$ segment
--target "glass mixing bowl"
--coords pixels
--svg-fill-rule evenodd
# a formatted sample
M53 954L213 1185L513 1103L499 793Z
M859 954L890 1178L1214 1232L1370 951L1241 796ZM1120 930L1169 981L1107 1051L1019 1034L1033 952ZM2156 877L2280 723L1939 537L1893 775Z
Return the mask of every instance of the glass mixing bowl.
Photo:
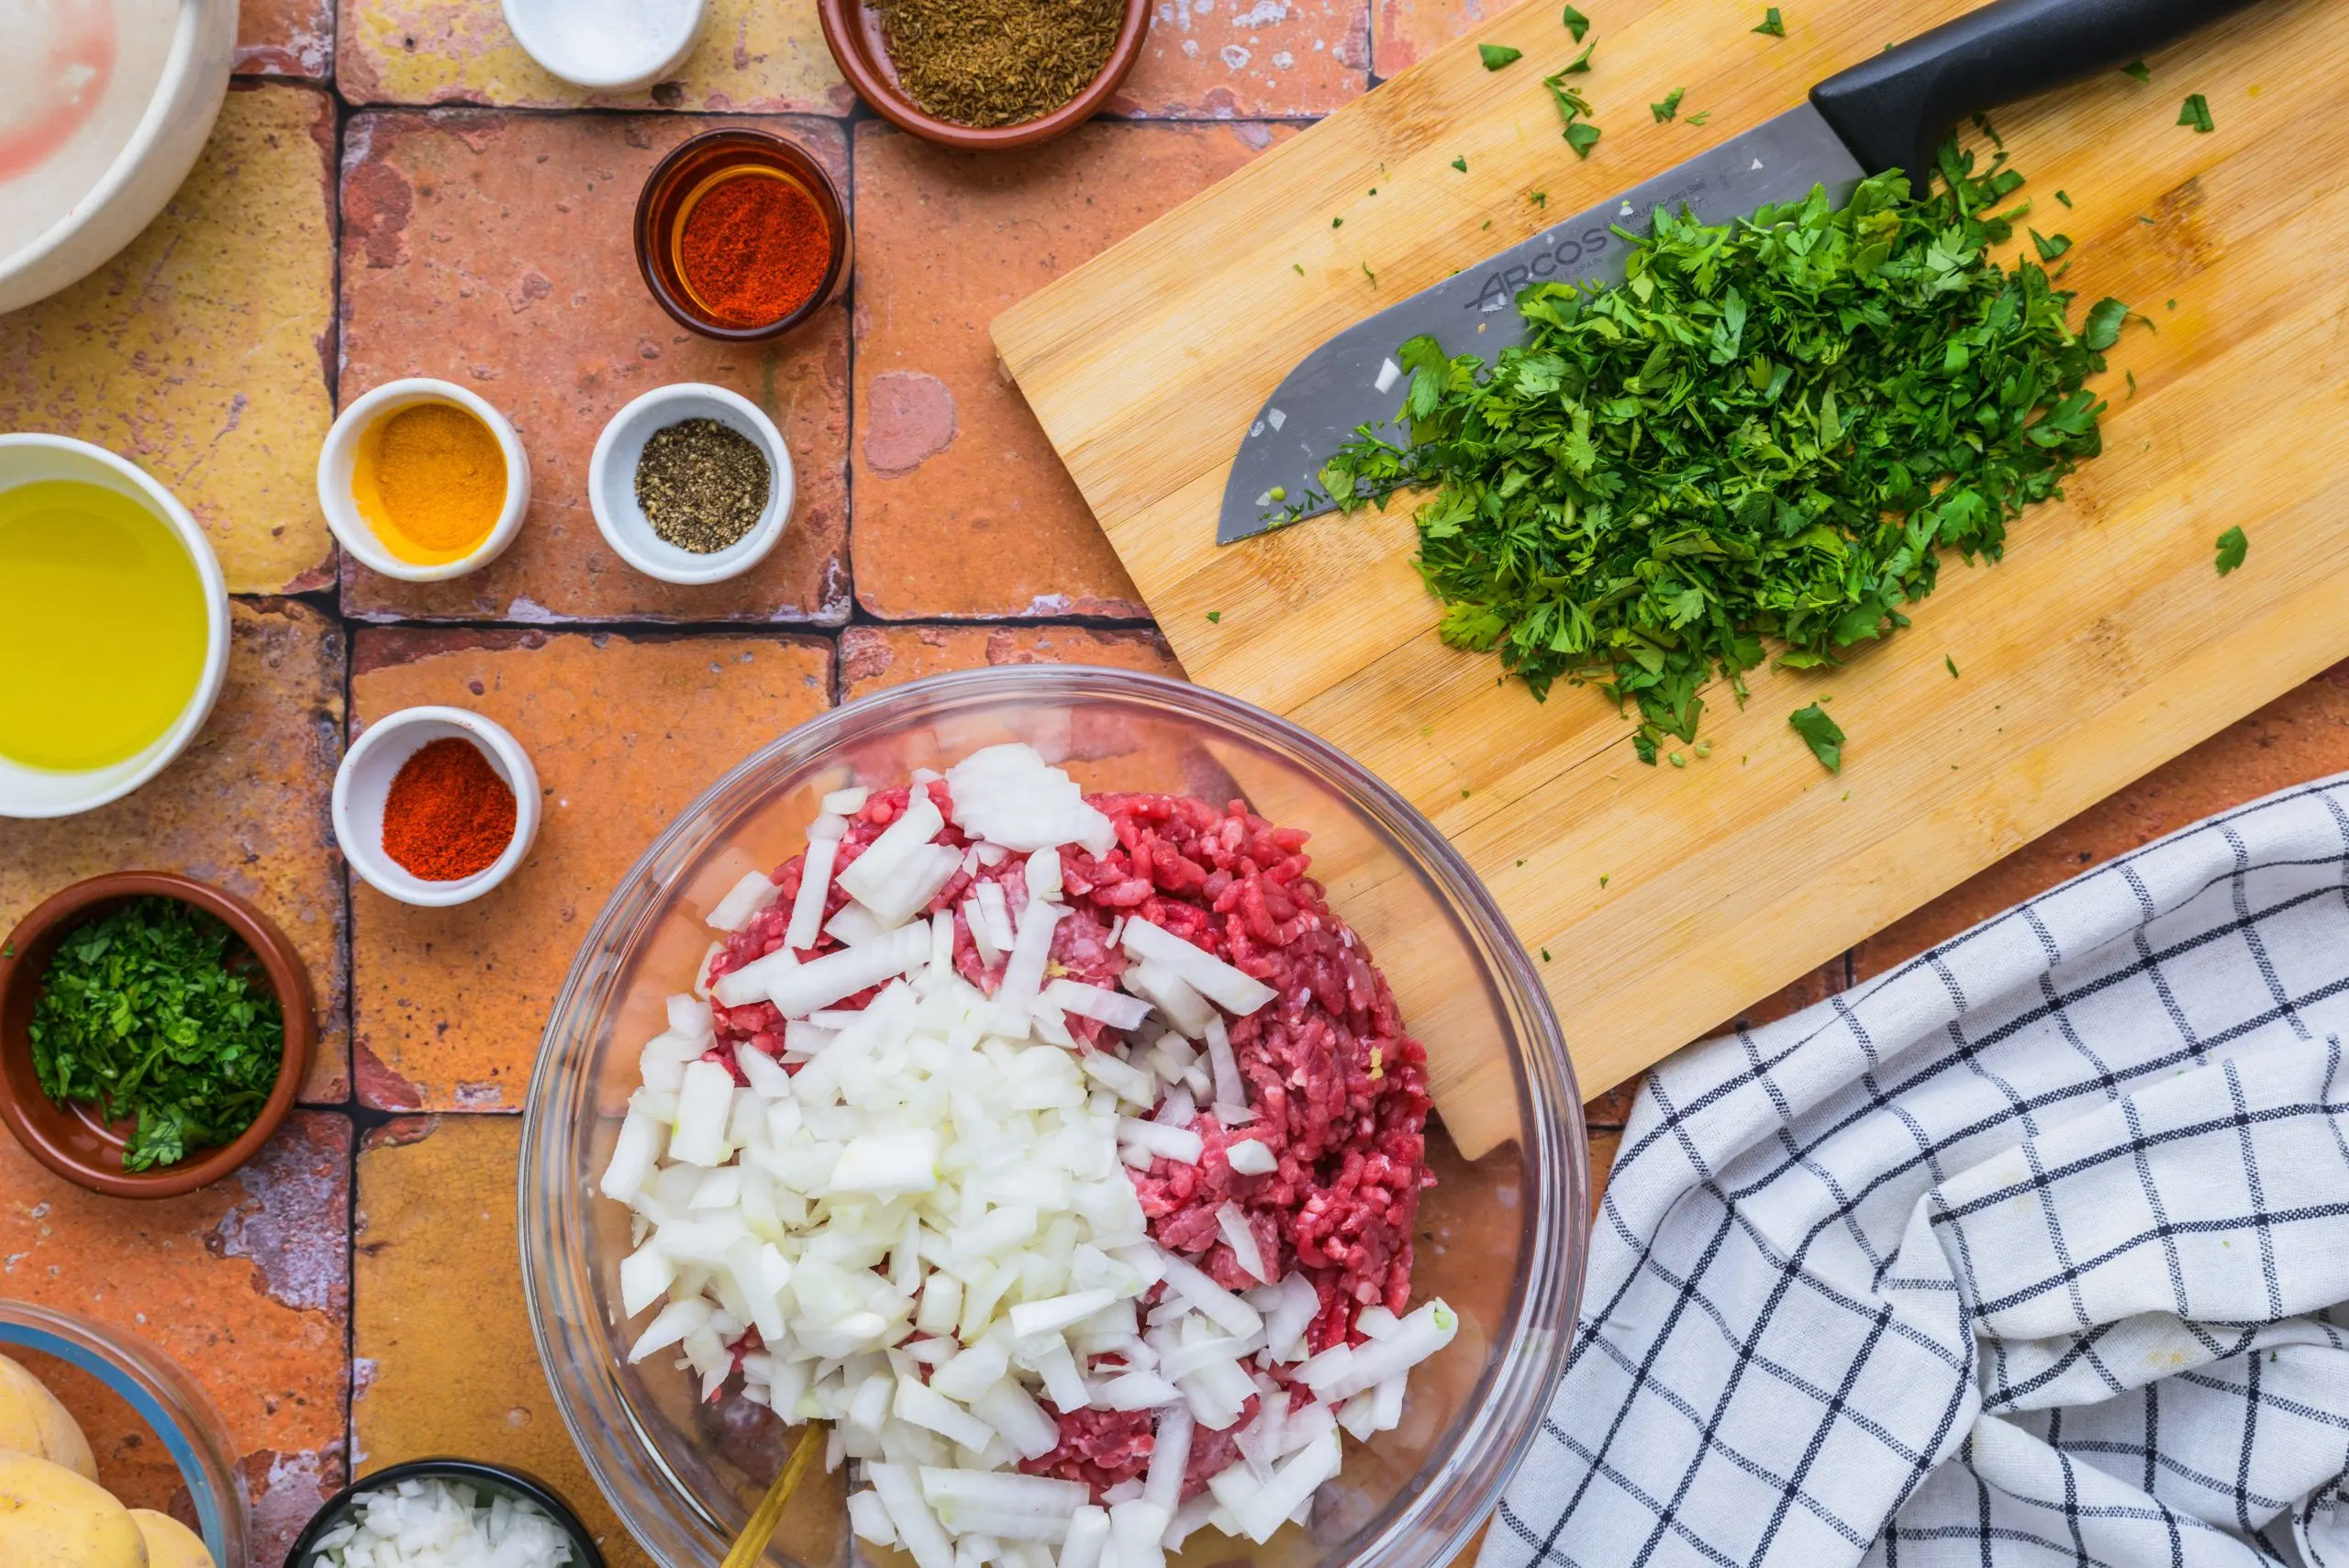
M1588 1220L1587 1157L1579 1098L1557 1023L1521 947L1475 876L1425 819L1364 769L1297 727L1232 698L1163 678L1083 667L1032 665L945 675L887 691L807 723L733 769L665 831L622 880L585 939L548 1022L526 1109L519 1195L523 1270L539 1350L568 1427L604 1492L635 1538L666 1568L705 1568L723 1555L782 1462L787 1444L772 1414L729 1394L707 1404L664 1355L629 1367L617 1272L631 1243L628 1211L595 1193L638 1075L640 1046L664 1027L663 998L688 989L711 937L701 917L749 869L771 870L799 851L822 794L852 785L887 786L1001 740L1025 740L1091 790L1161 791L1248 803L1265 818L1310 830L1314 873L1391 981L1410 1031L1426 1046L1436 1111L1427 1129L1433 1186L1420 1207L1413 1298L1443 1296L1462 1320L1454 1343L1413 1372L1403 1425L1348 1449L1344 1472L1318 1495L1309 1529L1286 1528L1263 1548L1202 1529L1178 1562L1282 1568L1443 1565L1482 1521L1530 1442L1561 1370L1580 1284ZM873 1551L847 1529L843 1474L804 1482L767 1561L833 1568Z

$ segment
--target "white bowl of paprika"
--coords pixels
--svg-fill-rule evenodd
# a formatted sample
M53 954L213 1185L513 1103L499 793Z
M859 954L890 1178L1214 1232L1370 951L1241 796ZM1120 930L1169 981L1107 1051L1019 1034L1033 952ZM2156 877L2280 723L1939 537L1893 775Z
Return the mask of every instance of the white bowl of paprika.
M352 402L335 420L321 449L317 471L318 499L330 528L344 549L372 571L407 582L437 582L466 574L497 559L517 537L530 499L528 457L510 422L484 398L455 384L430 378L408 378L382 384Z
M346 753L332 788L331 813L338 841L352 869L375 890L408 905L435 908L469 902L504 882L525 860L540 826L541 792L536 770L520 744L503 727L479 714L451 706L426 706L400 710L369 725Z

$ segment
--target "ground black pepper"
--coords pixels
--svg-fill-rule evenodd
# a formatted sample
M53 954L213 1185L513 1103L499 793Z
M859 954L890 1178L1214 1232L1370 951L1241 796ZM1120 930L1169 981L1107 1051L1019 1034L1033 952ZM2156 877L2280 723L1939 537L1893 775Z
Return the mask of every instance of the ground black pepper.
M716 553L738 542L756 525L767 504L772 481L770 465L756 443L715 418L694 417L665 427L648 439L634 474L636 499L656 535L673 546L696 553Z
M1074 98L1104 68L1123 23L1123 0L869 0L879 17L899 87L923 109L941 118L976 128L1008 127L1038 118Z

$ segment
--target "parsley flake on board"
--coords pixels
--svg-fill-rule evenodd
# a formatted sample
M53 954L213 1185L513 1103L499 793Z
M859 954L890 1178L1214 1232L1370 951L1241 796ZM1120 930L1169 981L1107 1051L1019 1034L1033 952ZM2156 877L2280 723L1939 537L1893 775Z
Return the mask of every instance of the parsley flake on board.
M1523 51L1513 47L1490 44L1479 44L1478 48L1483 65L1488 72L1499 70L1521 58Z
M2121 67L2122 72L2141 83L2149 82L2151 74L2149 67L2140 59Z
M1582 42L1591 24L1589 18L1571 5L1563 8L1562 24L1570 33L1575 41Z
M1663 101L1650 105L1652 113L1657 123L1664 123L1675 118L1679 106L1685 96L1686 87L1675 87L1668 93Z
M2177 124L2190 127L2199 133L2210 133L2215 128L2205 95L2194 93L2184 100Z
M1820 762L1831 773L1840 773L1842 750L1846 738L1840 727L1816 702L1789 715L1788 722L1808 745Z
M1905 608L1932 593L1943 550L1998 561L2009 522L2100 449L2101 399L2086 388L2129 314L2120 300L2099 302L2076 333L2066 321L2073 297L2030 261L2008 270L1990 253L2014 232L1996 208L2023 183L1998 156L1985 169L1950 142L1938 157L1942 183L1920 201L1897 172L1865 181L1841 210L1820 192L1726 226L1658 213L1652 239L1631 234L1625 284L1597 292L1545 282L1519 295L1531 335L1490 365L1420 337L1397 350L1409 379L1399 441L1364 426L1321 470L1322 488L1350 512L1407 488L1433 489L1417 510L1418 571L1446 608L1440 631L1449 645L1493 652L1541 698L1562 678L1638 710L1637 752L1652 764L1665 736L1695 740L1707 683L1719 674L1740 699L1771 638L1781 667L1819 668L1909 623Z
M1451 167L1459 172L1464 173L1468 171L1467 161L1464 154L1455 158L1452 162Z
M1764 21L1750 31L1758 34L1781 38L1786 37L1786 29L1780 9L1775 6L1766 8Z
M2219 575L2223 576L2243 566L2247 555L2247 538L2241 526L2231 528L2217 538L2216 544L2216 569Z
M136 1120L123 1154L123 1169L137 1172L176 1162L192 1151L232 1143L259 1116L277 1081L283 1058L284 1021L276 997L252 969L229 962L248 955L228 927L208 913L164 897L141 897L66 933L45 972L28 1032L36 1073L44 1093L56 1104L92 1102L105 1120Z
M1586 72L1593 44L1557 73L1542 78L1543 85L1550 93L1561 117L1564 138L1580 158L1587 158L1591 148L1601 139L1600 128L1587 121L1592 108L1580 92L1565 84L1564 77Z

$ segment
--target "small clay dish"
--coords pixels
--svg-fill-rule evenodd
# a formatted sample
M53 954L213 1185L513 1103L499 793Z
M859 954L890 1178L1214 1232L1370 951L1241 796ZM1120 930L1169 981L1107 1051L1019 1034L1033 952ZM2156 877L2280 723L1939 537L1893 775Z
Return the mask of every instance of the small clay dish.
M39 906L19 922L0 950L0 1118L24 1148L50 1170L86 1188L114 1196L149 1198L174 1197L217 1181L245 1164L268 1140L293 1106L315 1042L315 1011L307 973L292 944L267 917L241 898L191 879L168 873L137 872L106 874L72 884ZM67 932L134 899L150 895L171 898L211 913L233 930L258 962L280 1005L284 1025L283 1055L276 1084L259 1116L243 1134L226 1147L198 1151L176 1164L139 1173L125 1172L120 1162L129 1129L103 1123L89 1105L57 1106L43 1093L34 1068L28 1029L48 964Z
M317 1551L317 1542L353 1513L356 1501L364 1495L394 1490L404 1481L429 1482L437 1480L472 1488L478 1495L501 1496L532 1504L569 1537L573 1551L571 1568L606 1568L606 1561L590 1531L564 1499L537 1477L515 1468L461 1459L428 1458L389 1466L352 1483L332 1496L311 1518L286 1556L287 1568L310 1568Z
M1003 150L1031 146L1058 137L1095 116L1116 92L1137 61L1150 26L1152 0L1126 0L1124 23L1102 69L1093 81L1067 103L1032 120L998 128L977 128L938 117L924 110L901 90L877 14L862 0L817 0L824 37L839 68L862 98L878 114L906 131L934 143L965 150Z
M794 142L764 130L730 128L703 132L682 142L656 165L640 193L632 228L636 258L648 290L673 318L696 334L723 341L750 342L776 339L808 321L841 293L852 267L852 229L847 207L834 181L815 158ZM815 292L798 306L772 321L747 324L719 319L701 300L685 276L681 252L685 227L698 202L723 183L743 177L775 179L796 188L816 206L829 229L829 251L823 278Z

